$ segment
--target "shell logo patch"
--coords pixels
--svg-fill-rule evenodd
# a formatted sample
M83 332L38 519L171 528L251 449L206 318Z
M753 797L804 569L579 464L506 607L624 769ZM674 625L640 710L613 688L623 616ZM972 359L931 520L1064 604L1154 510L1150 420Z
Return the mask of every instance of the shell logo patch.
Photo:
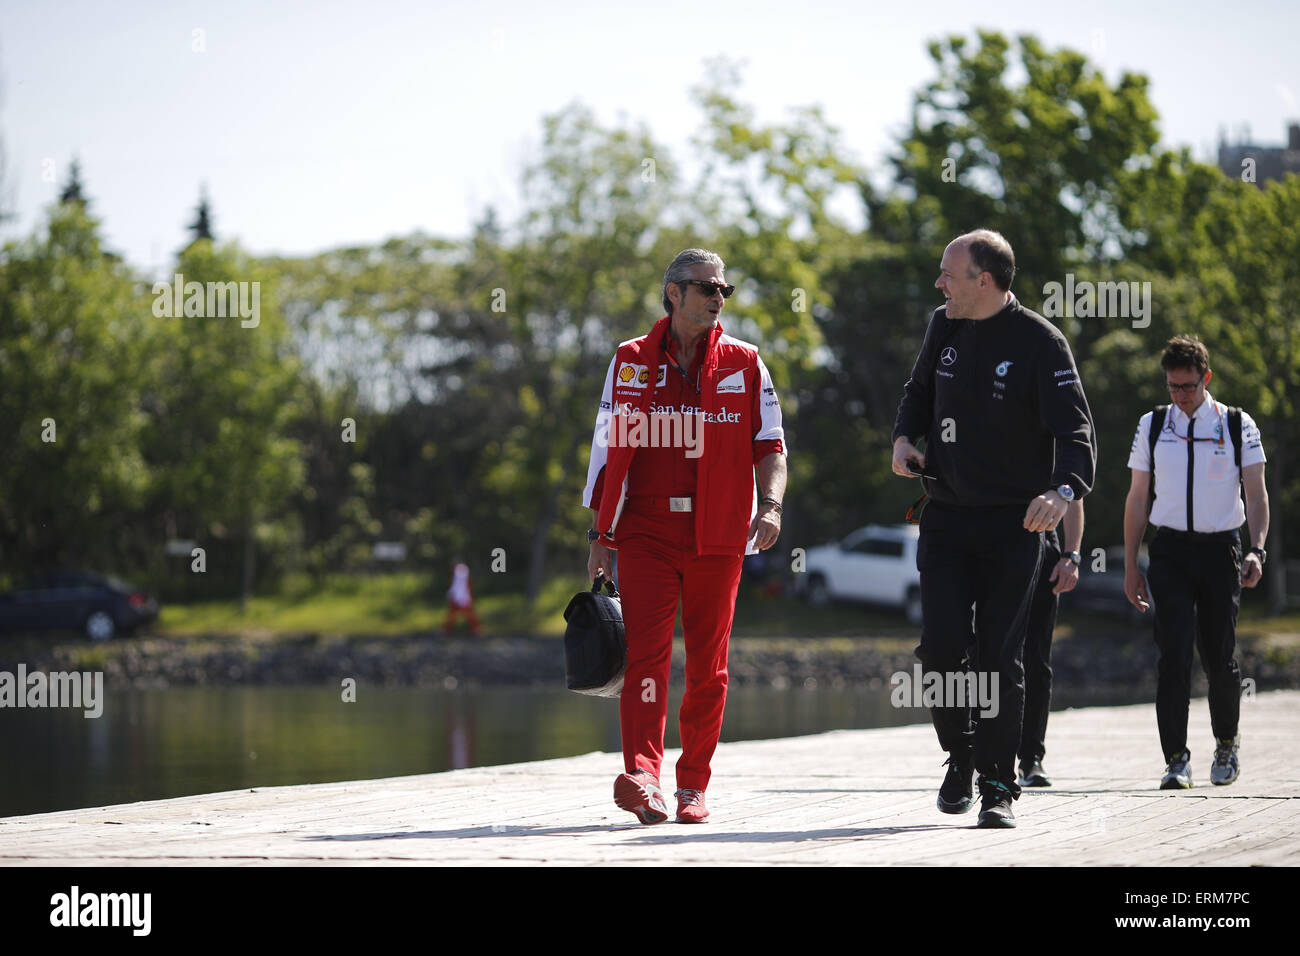
M629 363L624 363L618 370L616 374L617 384L622 387L636 389L644 389L648 384L650 375L647 366Z

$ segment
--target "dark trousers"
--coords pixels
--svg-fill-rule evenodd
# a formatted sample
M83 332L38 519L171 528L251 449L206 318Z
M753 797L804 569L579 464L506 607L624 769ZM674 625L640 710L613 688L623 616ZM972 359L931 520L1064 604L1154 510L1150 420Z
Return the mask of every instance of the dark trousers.
M1159 528L1150 545L1147 578L1154 604L1154 634L1159 653L1156 709L1162 750L1166 760L1186 750L1193 647L1195 643L1209 684L1209 704L1213 734L1218 739L1234 738L1238 732L1241 679L1234 652L1241 588L1241 547L1237 531L1217 534L1191 534Z
M941 747L957 758L974 754L976 769L986 778L998 780L1017 796L1015 761L1023 717L1024 679L1022 656L1031 599L1043 549L1042 534L1026 532L1022 525L1026 505L983 509L958 509L931 502L922 514L917 563L921 578L923 617L922 639L917 654L926 672L963 673L970 669L972 653L983 682L997 675L997 715L973 721L970 706L941 706L929 708Z
M1055 531L1044 535L1044 551L1032 597L1023 655L1025 682L1024 711L1018 754L1020 761L1042 760L1046 752L1045 737L1051 698L1052 669L1050 665L1052 637L1056 621L1059 601L1053 590L1056 584L1049 579L1063 553Z

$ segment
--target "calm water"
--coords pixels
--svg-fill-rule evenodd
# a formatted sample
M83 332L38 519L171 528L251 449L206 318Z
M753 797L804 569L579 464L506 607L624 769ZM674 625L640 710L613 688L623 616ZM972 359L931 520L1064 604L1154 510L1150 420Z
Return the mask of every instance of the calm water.
M338 689L321 687L235 687L140 690L107 693L101 718L85 719L80 710L0 708L0 817L237 789L406 775L620 749L617 702L550 690L510 689L452 690L358 688L356 703L342 703ZM804 735L835 729L873 728L929 721L924 711L890 706L888 690L797 689L744 688L730 691L722 739L730 741ZM1053 708L1090 703L1132 703L1131 699L1092 698L1087 702L1058 694ZM667 747L679 746L675 724L680 695L671 696ZM610 757L611 775L619 770L619 759Z

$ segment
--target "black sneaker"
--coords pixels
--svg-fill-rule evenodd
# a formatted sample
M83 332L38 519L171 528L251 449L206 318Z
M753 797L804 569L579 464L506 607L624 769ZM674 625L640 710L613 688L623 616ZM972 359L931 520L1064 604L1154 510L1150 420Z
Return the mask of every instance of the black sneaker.
M1020 787L1051 787L1051 780L1045 775L1040 759L1036 758L1031 760L1025 761L1020 764L1020 774L1017 782Z
M973 784L974 773L973 756L968 754L962 757L950 756L946 762L948 771L938 793L937 806L941 812L952 814L966 813L972 806L974 801Z
M1160 790L1181 789L1189 789L1193 787L1190 768L1190 752L1186 749L1180 754L1169 756L1169 762L1160 784Z
M1217 740L1214 761L1211 767L1210 774L1212 785L1228 785L1235 781L1239 774L1238 750L1240 742L1240 733L1233 738Z
M981 810L977 824L977 828L1013 828L1017 825L1012 810L1014 796L1010 788L998 781L981 777L979 784L981 795Z

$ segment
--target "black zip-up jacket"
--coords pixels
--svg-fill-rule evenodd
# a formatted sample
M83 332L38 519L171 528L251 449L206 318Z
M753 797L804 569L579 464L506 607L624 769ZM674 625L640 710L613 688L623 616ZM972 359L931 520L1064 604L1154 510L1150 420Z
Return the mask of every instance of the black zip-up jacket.
M1091 413L1069 345L1062 333L1042 316L1022 306L1014 296L1002 311L984 320L949 320L943 307L934 312L898 412L892 440L905 435L914 443L925 436L926 474L935 478L923 482L933 501L960 507L982 507L1029 503L1034 497L1068 482L1079 499L1089 492L1094 482L1097 448Z

